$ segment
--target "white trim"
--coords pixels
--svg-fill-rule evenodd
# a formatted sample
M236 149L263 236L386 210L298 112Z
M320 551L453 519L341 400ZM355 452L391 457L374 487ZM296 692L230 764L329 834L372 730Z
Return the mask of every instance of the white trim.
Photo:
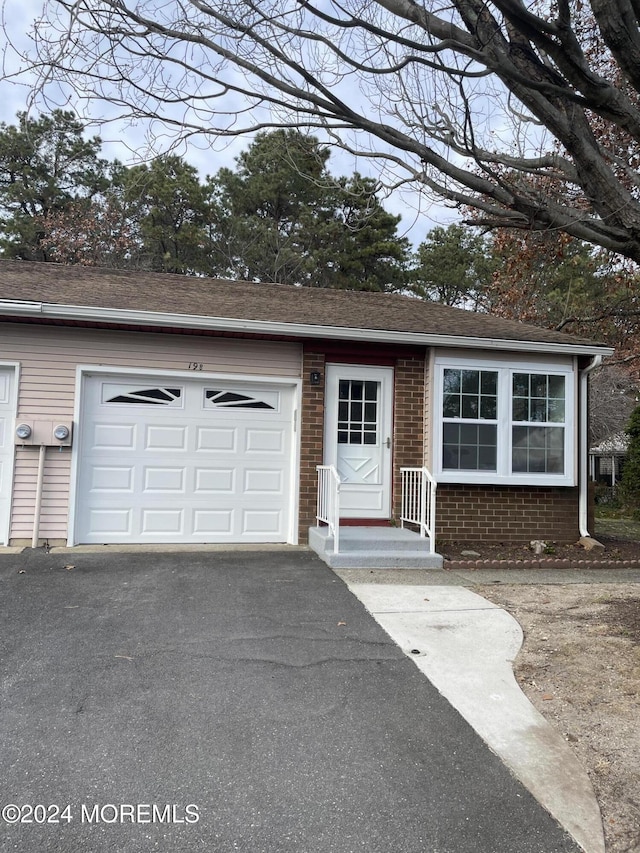
M453 346L457 348L468 348L549 354L612 355L612 348L595 344L557 343L421 333L408 331L317 325L231 318L221 318L202 315L184 315L138 310L102 308L19 301L0 300L0 316L37 316L42 318L86 321L107 324L137 325L196 329L304 338L313 337L342 340L367 340L382 343L410 344L428 346Z
M434 379L433 443L432 469L438 483L516 486L555 486L570 487L576 485L576 447L578 440L578 431L575 425L575 397L576 375L573 365L535 361L492 361L488 359L470 359L450 357L437 357L435 363ZM492 370L498 372L497 455L497 471L469 471L447 470L442 468L442 450L443 420L442 416L443 370L448 367L473 370ZM564 443L565 473L561 475L545 473L511 473L512 441L511 392L510 382L513 372L540 373L566 376L565 396Z
M17 420L19 393L20 372L21 366L20 362L1 361L0 364L0 369L6 369L13 370L13 378L11 391L13 415L12 428L12 432L10 440L14 448L14 451L8 460L7 481L9 492L6 518L2 520L2 524L0 528L0 545L5 546L9 544L11 531L11 522L14 496L15 492L15 483L14 481L16 456L14 438L14 433Z
M281 388L285 385L293 391L291 420L292 448L292 460L289 490L293 501L289 517L288 544L297 544L299 535L299 500L301 451L299 417L301 406L302 380L294 377L266 377L261 375L194 371L114 367L106 365L77 365L74 395L74 436L71 459L67 547L76 545L76 512L78 497L79 456L84 425L81 417L85 379L95 376L109 377L110 376L138 378L155 377L166 378L170 380L213 381L234 381L240 384L259 384Z
M588 529L588 489L589 477L588 473L589 453L588 426L588 384L589 376L602 362L602 356L595 356L589 365L580 372L579 377L580 395L578 412L580 421L579 428L578 456L579 486L579 529L581 537L589 539L591 535ZM615 466L612 466L612 478L615 478Z

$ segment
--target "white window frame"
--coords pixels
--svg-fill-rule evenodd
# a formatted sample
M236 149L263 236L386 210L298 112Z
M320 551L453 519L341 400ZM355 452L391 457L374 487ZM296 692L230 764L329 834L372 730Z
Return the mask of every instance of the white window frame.
M434 475L439 482L445 483L501 485L575 486L576 482L575 373L572 365L549 362L497 359L470 357L437 356L435 360L434 391L433 450L432 458ZM442 465L444 372L446 368L494 371L498 373L497 432L497 448L496 471L476 471L443 469ZM540 426L564 426L564 472L559 474L527 472L511 473L512 459L512 427L519 424L512 420L512 383L514 373L557 375L565 377L565 423L540 422Z

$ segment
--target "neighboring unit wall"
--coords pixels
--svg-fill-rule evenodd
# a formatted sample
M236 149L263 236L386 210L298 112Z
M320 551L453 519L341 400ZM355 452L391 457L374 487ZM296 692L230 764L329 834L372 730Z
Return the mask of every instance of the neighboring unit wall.
M465 542L522 543L537 539L559 542L575 542L579 537L578 488L516 486L511 487L439 484L437 494L437 511L436 528L438 549L446 542Z
M0 358L21 362L18 419L29 421L35 418L72 420L74 412L76 371L78 365L124 368L142 374L146 370L187 371L196 366L193 377L214 373L226 373L280 377L300 377L300 345L291 343L163 333L147 333L0 323ZM67 448L47 448L39 540L54 542L67 540L71 451ZM38 451L36 447L17 447L11 531L11 542L31 542L37 471Z

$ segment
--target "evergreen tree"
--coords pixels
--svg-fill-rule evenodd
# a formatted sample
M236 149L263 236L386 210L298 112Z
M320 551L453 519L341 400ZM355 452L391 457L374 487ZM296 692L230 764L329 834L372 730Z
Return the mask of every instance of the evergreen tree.
M637 406L632 413L625 431L629 438L627 456L625 461L621 487L621 495L623 502L634 518L640 519L640 406Z
M0 124L0 250L7 257L35 260L48 260L47 254L41 243L43 235L42 219L64 211L69 205L87 202L108 187L107 162L99 157L101 142L98 137L85 139L83 126L71 112L54 110L51 114L34 119L28 117L26 113L19 113L17 125Z

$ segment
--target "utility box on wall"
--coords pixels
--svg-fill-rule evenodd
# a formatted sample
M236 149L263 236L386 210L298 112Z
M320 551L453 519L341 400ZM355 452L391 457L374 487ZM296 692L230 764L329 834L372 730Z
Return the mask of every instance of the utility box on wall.
M17 420L14 432L14 442L18 445L41 446L41 445L58 447L71 446L73 430L73 425L71 421L63 419L49 420L38 420Z

